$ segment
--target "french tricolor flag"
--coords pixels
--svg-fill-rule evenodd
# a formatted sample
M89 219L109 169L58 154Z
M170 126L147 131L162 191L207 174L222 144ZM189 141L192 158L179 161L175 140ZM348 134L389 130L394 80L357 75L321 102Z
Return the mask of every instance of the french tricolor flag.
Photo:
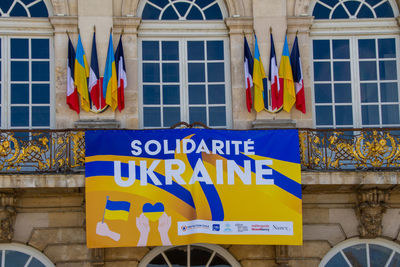
M67 77L67 94L66 101L69 106L72 110L75 110L79 115L80 111L78 93L74 83L74 73L75 55L75 51L69 36L68 37L68 56Z
M270 57L269 74L268 76L270 80L271 88L271 102L272 112L276 112L280 110L282 108L283 102L283 92L282 88L280 88L279 76L279 72L277 64L276 56L273 37L271 31L270 36L271 43L270 52Z
M244 67L246 91L246 100L247 108L248 112L251 112L252 103L251 88L253 85L253 80L252 76L253 70L253 63L254 65L253 59L246 37L244 39Z
M127 80L126 71L122 41L122 33L114 56L115 60L117 74L118 88L118 108L120 112L124 109L125 104L124 103L124 90L127 86Z
M305 114L306 112L305 96L304 89L304 84L302 70L301 65L301 61L298 43L298 39L297 35L296 35L294 43L292 49L290 57L293 75L293 80L295 84L296 100L295 108L301 111L301 112Z

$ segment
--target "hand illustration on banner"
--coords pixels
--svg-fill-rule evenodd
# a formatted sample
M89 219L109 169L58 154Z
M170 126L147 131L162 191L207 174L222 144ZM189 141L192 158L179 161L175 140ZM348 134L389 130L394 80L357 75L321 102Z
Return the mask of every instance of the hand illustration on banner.
M138 217L136 219L136 225L140 233L140 237L137 246L146 246L150 229L149 220L143 213Z
M160 235L163 246L172 245L168 235L168 232L171 226L171 216L169 216L164 212L159 219L159 223L158 228Z
M109 237L115 241L119 241L120 237L120 234L115 232L111 231L108 226L105 222L98 222L96 228L96 234L101 236L105 236Z

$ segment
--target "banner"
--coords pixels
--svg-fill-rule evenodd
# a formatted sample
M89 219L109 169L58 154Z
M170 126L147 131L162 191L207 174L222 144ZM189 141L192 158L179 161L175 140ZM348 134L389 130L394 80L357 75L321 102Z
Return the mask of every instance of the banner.
M243 131L196 129L164 129L162 130L95 130L86 132L86 209L87 243L88 248L140 246L179 245L195 243L234 244L269 244L302 245L302 202L298 131L290 129L286 130L257 130Z

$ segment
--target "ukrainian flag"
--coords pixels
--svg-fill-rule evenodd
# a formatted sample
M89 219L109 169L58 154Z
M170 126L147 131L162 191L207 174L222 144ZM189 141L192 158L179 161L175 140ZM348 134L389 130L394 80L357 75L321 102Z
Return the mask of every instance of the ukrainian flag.
M286 112L290 112L290 111L296 100L296 96L295 91L293 78L291 66L290 61L290 57L287 39L287 36L285 36L285 41L282 54L279 70L279 76L283 81L283 108Z
M129 216L130 206L130 202L124 201L112 201L108 199L107 200L104 215L104 219L111 220L122 220L127 221Z
M88 90L87 79L89 76L89 68L83 46L81 40L80 34L79 33L76 53L74 69L74 79L77 90L80 95L81 103L82 108L86 111L90 111L90 103Z
M258 47L257 38L255 35L255 43L254 62L253 73L254 95L254 109L258 112L262 111L264 108L264 96L263 98L264 86L263 79L267 78L266 77L266 76L261 59L259 50Z
M118 104L118 85L117 81L116 68L114 56L112 37L112 33L110 32L109 44L108 49L106 62L104 75L103 82L103 94L105 97L105 102L114 110L117 108Z

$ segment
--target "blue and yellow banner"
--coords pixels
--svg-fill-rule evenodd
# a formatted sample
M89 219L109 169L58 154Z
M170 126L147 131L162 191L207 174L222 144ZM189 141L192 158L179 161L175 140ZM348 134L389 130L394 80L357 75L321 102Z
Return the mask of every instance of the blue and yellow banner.
M111 247L176 245L196 243L239 244L269 244L302 245L302 202L298 131L290 129L284 130L261 130L239 131L199 129L166 129L164 130L95 130L86 132L86 210L87 242L88 248Z

